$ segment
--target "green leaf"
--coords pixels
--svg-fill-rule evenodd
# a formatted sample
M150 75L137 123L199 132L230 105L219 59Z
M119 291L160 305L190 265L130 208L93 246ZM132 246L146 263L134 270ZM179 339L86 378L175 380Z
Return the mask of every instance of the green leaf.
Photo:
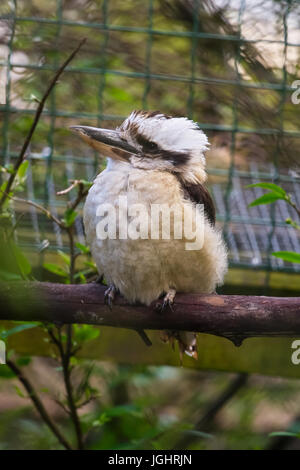
M90 261L85 261L84 265L93 269L93 270L97 270L96 264L94 262Z
M142 413L141 411L136 405L132 404L124 404L126 405L121 405L113 407L107 409L103 412L100 415L97 419L93 421L92 425L95 427L100 426L111 420L111 418L118 417L128 416L128 415L141 417Z
M76 342L79 343L90 341L97 338L100 334L100 330L91 325L76 325L75 323L74 328L74 332L73 337Z
M20 366L20 367L29 365L31 361L31 357L25 356L23 357L21 357L16 360L17 365Z
M290 218L288 218L285 220L286 224L290 225L294 228L298 230L300 230L300 225L294 221Z
M141 411L136 405L132 404L124 404L126 405L121 405L110 408L105 410L105 415L109 417L119 417L127 415L141 416L142 412Z
M20 181L24 180L25 176L26 178L27 169L28 171L29 162L30 161L26 160L24 161L23 161L19 168L17 172L17 176Z
M86 278L83 272L79 272L78 275L78 279L79 279L81 284L85 284L86 282Z
M250 202L249 207L252 207L263 204L269 204L275 202L276 200L285 199L285 198L278 194L273 192L269 192L255 200L251 203Z
M10 246L19 269L21 273L25 279L27 278L31 271L31 266L29 262L26 257L18 246L10 240Z
M287 251L279 251L277 252L273 252L272 255L285 261L293 263L300 263L300 253L293 252Z
M78 242L74 244L76 245L75 246L83 253L86 254L90 253L90 251L89 247L86 246Z
M10 379L11 378L15 377L16 374L6 365L1 365L0 368L0 378Z
M78 214L77 212L70 208L69 208L65 211L64 215L64 219L63 219L66 226L68 227L72 226Z
M0 269L0 279L4 281L9 281L22 280L23 278L20 274L14 273L4 270Z
M68 277L68 272L59 266L53 263L44 263L43 266L44 268L53 273L61 277L65 277L64 278Z
M101 426L106 423L112 420L111 419L111 418L107 416L105 412L103 413L102 413L100 417L92 422L92 426L94 427L98 427Z
M5 339L10 336L28 329L34 328L38 326L39 326L39 324L35 322L30 322L32 323L28 323L20 324L15 327L8 330L4 330L1 332L0 333L0 337L2 340Z
M284 431L280 431L278 432L273 432L269 434L269 437L283 436L292 437L299 437L299 433Z
M80 183L84 185L86 189L90 188L93 184L93 183L89 181L84 179L80 179Z
M215 437L211 434L206 433L201 431L195 430L187 430L183 433L186 434L201 438L208 439Z
M14 165L12 163L8 163L3 167L1 168L6 172L10 174L14 173Z
M29 99L29 101L34 101L38 103L40 103L40 100L35 94L31 93Z
M74 275L74 279L85 279L85 276L91 273L94 273L94 270L92 270L89 268L85 269L79 271Z
M284 189L277 185L273 183L254 183L256 184L251 184L246 186L246 188L259 187L265 189L267 189L281 196L286 197L287 195L286 191Z
M7 197L2 207L2 211L9 208L11 206L12 202L11 197L13 196L13 192L11 190L8 194L7 192ZM0 187L0 195L2 196L3 193L6 193L6 190L8 181L4 181Z
M16 392L18 395L19 396L22 398L26 398L26 397L19 387L16 385L14 387Z
M24 187L22 183L17 181L17 185L14 188L14 192L23 192L25 188Z
M11 214L7 211L3 212L0 215L0 219L3 219L4 221L11 218ZM1 190L0 193L1 195Z
M4 193L7 185L7 181L4 181L0 187L0 191L1 195L3 191Z
M70 266L70 256L62 251L60 250L58 250L58 253L67 265L68 266Z
M3 237L3 232L0 233L0 278L4 280L30 279L31 268L30 264L25 256L17 245L13 241L12 236L7 242Z

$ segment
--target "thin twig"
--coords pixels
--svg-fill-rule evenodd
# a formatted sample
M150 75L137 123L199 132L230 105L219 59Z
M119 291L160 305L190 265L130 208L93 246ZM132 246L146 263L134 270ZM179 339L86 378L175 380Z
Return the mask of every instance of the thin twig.
M145 344L145 345L149 347L150 346L152 346L152 343L150 339L147 334L146 334L144 330L140 329L136 329L135 331L136 331Z
M76 198L70 203L69 207L73 210L77 209L76 208L80 203L83 198L88 194L88 190L85 190L84 192L84 185L80 181L77 183L78 189L78 193Z
M70 360L73 354L72 347L72 325L68 325L67 336L67 342L66 351L64 351L61 334L61 329L58 330L59 334L59 340L55 335L51 328L48 329L48 333L50 336L53 342L57 347L60 355L63 372L64 381L66 390L68 407L69 409L68 413L72 420L75 430L77 441L77 447L80 451L84 448L83 437L80 422L77 411L76 405L74 401L71 379Z
M10 196L9 196L13 201L21 203L24 203L32 206L44 213L47 217L54 221L56 224L60 226L60 228L64 229L66 228L63 222L59 219L47 209L41 205L37 203L30 200L23 199L18 197Z
M62 364L64 380L66 390L69 413L74 425L77 441L77 448L81 450L84 448L83 436L77 407L74 399L71 378L70 358L74 355L74 350L72 350L72 325L67 325L67 341L66 350L64 351L61 335L61 331L59 329L59 339L57 339L51 329L49 329L50 336L58 348L60 355ZM74 283L75 269L75 262L77 257L77 253L75 253L74 228L74 222L72 225L68 226L58 219L54 221L62 228L65 229L69 239L70 255L70 262L69 273L70 283ZM84 185L79 180L75 180L70 188L59 193L60 195L68 192L76 186L78 187L78 194L74 201L70 202L68 205L69 209L74 210L86 195L88 191L84 191ZM45 212L45 209L41 207L39 208Z
M34 202L11 196L10 193L19 168L23 161L25 160L27 151L43 110L46 101L61 74L77 53L87 39L83 39L76 48L58 70L51 81L38 106L31 126L15 164L13 170L8 179L5 188L0 197L0 211L8 197L15 201L28 204L43 212L47 217L51 219L60 227L66 230L69 236L71 253L70 257L71 261L70 270L70 281L73 283L75 267L75 253L73 231L73 226L69 227L44 207ZM72 326L68 324L67 331L67 343L66 352L64 351L60 328L59 331L59 339L57 339L53 332L49 333L52 340L55 343L59 350L61 358L69 408L76 432L78 449L83 449L83 437L75 403L74 403L71 380L71 376L70 360L72 356ZM9 367L15 372L19 379L23 384L40 415L44 421L56 436L63 446L67 449L71 449L70 445L64 438L51 419L43 405L29 381L23 376L22 371L11 361L7 361ZM77 197L70 206L73 210L84 196L83 185L78 185L79 189Z
M67 408L58 398L54 398L54 402L59 406L60 406L67 416L70 416L70 412Z
M67 194L73 189L75 188L77 184L77 180L74 180L71 185L67 188L63 190L57 192L56 194L59 196Z
M289 200L287 201L290 205L297 213L300 218L300 208L298 208L296 204L289 198Z
M70 411L70 415L72 419L74 426L76 434L77 440L77 446L80 451L84 448L83 437L79 417L77 411L76 405L74 401L71 379L70 363L70 359L72 355L71 347L72 345L72 325L67 325L67 344L66 353L62 357L62 363L64 379L67 395L68 406Z
M70 256L70 262L69 271L70 283L72 284L74 283L75 265L75 259L76 261L75 254L74 236L73 233L73 226L72 226L68 228L67 233L69 238Z
M80 180L74 180L70 186L64 190L57 192L57 195L64 195L68 193L76 187L78 190L76 198L68 203L68 208L73 211L75 210L82 200L88 193L88 189L84 191L84 183ZM70 227L61 222L63 224L62 228L66 230L69 240L70 254L70 267L69 271L70 279L70 284L74 283L75 269L75 263L76 259L80 253L75 253L74 229L74 222Z
M92 401L96 399L96 396L90 396L89 398L78 404L77 405L77 409L79 409L85 406L91 402Z
M26 378L21 370L14 362L8 359L6 363L10 369L14 372L20 381L23 385L27 392L29 397L33 403L39 414L45 423L56 437L63 447L68 450L72 450L72 447L62 434L47 412L43 404L39 398L34 388L28 379Z
M24 216L24 213L20 213L16 221L11 228L10 234L9 232L7 239L8 237L8 239L12 237L13 237L14 233L16 230L18 226L21 221L21 220Z
M0 211L7 198L7 194L9 194L14 181L18 170L25 158L26 152L28 148L35 130L38 123L44 107L46 101L49 95L57 82L58 79L64 70L74 57L86 41L86 39L83 39L67 59L61 66L55 74L42 98L40 102L36 111L34 119L28 134L25 140L19 155L15 163L12 174L11 173L6 185L5 190L2 194L0 200Z

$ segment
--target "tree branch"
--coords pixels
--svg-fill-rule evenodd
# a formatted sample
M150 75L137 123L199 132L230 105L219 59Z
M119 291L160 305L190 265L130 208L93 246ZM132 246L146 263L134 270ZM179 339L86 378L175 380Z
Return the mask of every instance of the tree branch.
M11 196L8 195L9 198L16 202L27 204L39 210L43 213L50 219L56 223L61 229L65 229L65 227L61 220L60 220L53 214L49 210L37 203L33 201L17 197Z
M82 450L84 448L82 431L80 421L78 415L76 406L73 395L73 390L71 380L70 360L72 356L71 347L72 349L72 344L71 340L72 334L72 325L68 325L67 340L67 348L65 353L61 356L63 371L64 379L67 395L67 399L70 412L74 426L76 434L77 442L77 446L78 450Z
M173 311L165 311L162 315L155 310L155 303L148 307L141 305L131 305L119 295L111 312L104 302L105 287L94 283L83 285L71 285L20 281L9 283L0 283L0 303L6 307L0 309L0 320L37 321L65 323L65 324L80 323L108 326L138 330L149 329L160 330L165 329L195 331L211 334L228 338L238 347L246 337L255 337L294 336L300 335L300 297L293 297L289 298L254 296L177 294Z
M77 443L77 449L80 450L84 449L83 437L79 417L77 412L77 408L75 403L73 395L73 391L71 379L71 375L70 360L74 353L72 349L72 325L69 323L67 331L67 341L66 350L64 350L63 343L61 339L61 331L59 328L59 340L55 335L55 334L51 328L48 328L48 333L52 341L57 348L59 353L62 366L64 382L65 384L67 401L68 405L68 410L66 410L63 404L59 403L65 410L72 419L76 435Z

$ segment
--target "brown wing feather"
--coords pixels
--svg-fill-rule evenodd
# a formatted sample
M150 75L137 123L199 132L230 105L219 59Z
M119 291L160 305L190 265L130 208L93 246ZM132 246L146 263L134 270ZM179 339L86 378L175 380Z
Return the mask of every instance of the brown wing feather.
M178 178L179 181L184 194L185 198L188 199L197 204L204 204L204 211L208 219L212 225L215 225L216 219L216 215L214 203L211 196L206 187L201 184L195 184L189 183L185 181L180 178Z

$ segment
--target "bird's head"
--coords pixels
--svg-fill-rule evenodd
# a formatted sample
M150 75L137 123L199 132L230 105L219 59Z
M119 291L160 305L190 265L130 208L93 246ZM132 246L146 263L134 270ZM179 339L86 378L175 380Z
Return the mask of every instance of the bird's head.
M133 111L125 121L115 130L110 130L84 126L71 126L72 130L79 134L81 138L103 155L114 160L125 161L133 167L148 170L156 170L172 172L178 174L184 179L191 182L204 182L206 178L204 153L209 144L206 136L195 122L183 117L171 117L159 112Z

